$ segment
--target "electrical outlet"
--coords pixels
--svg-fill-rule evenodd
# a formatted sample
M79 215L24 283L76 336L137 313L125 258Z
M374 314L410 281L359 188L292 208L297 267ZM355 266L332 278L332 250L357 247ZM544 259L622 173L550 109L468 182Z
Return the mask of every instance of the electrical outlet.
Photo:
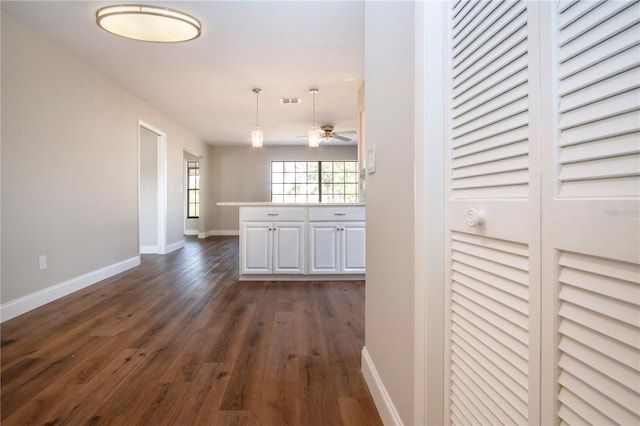
M39 258L39 270L43 270L47 269L47 256L45 255L40 255Z

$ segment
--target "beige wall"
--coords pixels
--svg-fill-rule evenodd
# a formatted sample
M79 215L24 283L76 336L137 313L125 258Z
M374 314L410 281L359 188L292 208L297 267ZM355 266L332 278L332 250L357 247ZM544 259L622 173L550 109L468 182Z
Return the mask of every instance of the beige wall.
M311 148L304 146L265 146L259 149L253 148L247 143L247 147L212 146L210 150L209 163L210 168L209 217L210 223L207 230L220 230L233 231L239 229L238 214L238 207L217 206L216 203L224 201L249 202L261 202L270 201L270 169L271 161L298 160L303 161L322 160L357 160L357 146L321 146L317 148Z
M365 347L386 389L404 424L413 424L414 386L414 135L414 2L366 2L365 7L365 77L366 145L376 149L376 172L366 177L367 243L366 319Z
M183 240L183 150L208 157L208 146L176 122L147 104L58 46L3 12L1 25L2 131L2 292L0 302L5 303L138 255L138 119L167 133L167 243L171 244ZM41 253L48 255L48 269L38 272L38 257Z

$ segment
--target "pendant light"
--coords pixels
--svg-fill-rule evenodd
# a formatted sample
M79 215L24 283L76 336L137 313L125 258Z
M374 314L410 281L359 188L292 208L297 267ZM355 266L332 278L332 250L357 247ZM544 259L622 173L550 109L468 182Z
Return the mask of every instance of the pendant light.
M263 132L259 129L258 112L258 98L262 91L263 90L259 88L255 88L251 90L256 94L256 128L252 131L251 136L252 147L262 147L264 138Z
M313 100L313 106L312 127L308 134L308 143L310 147L318 147L322 136L322 131L316 127L315 118L315 95L320 91L316 88L311 88L308 92L312 94Z

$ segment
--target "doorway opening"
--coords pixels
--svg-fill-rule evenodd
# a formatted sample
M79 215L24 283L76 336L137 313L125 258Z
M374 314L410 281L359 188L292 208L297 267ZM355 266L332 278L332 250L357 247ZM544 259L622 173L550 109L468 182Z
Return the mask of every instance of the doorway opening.
M166 231L167 227L166 216L167 207L166 200L167 185L166 170L166 133L146 123L139 121L138 126L138 235L139 250L141 254L150 253L166 254Z

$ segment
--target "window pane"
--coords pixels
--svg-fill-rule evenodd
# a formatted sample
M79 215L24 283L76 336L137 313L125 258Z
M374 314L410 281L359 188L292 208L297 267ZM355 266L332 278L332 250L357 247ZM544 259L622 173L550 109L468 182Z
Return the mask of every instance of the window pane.
M295 195L285 195L284 198L284 202L287 203L295 203Z
M331 184L322 184L322 189L323 197L324 199L325 194L328 195L332 194L334 192L333 189L333 185Z
M295 181L295 173L285 173L284 176L284 182L287 183L294 183Z
M358 201L357 199L357 195L345 195L345 202L350 203L354 203Z
M345 194L356 194L357 196L357 184L346 184L345 187Z
M351 172L345 174L345 181L351 183L356 183L358 182L358 178L357 173L353 172L352 174Z
M283 183L284 175L281 173L273 173L272 176L272 183Z
M333 198L333 202L336 203L344 203L345 201L344 195L334 195Z
M296 195L296 203L305 203L307 201L307 197L306 194L304 195Z
M322 162L322 172L332 172L333 170L332 166L332 162Z
M343 173L335 173L334 171L333 178L333 182L337 182L341 183L344 182L345 176L345 174Z
M295 194L295 184L291 184L288 183L284 184L284 189L283 193L286 194Z
M197 204L193 207L195 207L195 217L199 217L199 204Z
M319 193L319 185L317 184L309 184L307 188L307 193L310 194L314 194L318 195Z
M319 170L319 163L317 162L308 162L307 165L307 172L313 173L317 173Z
M321 179L323 183L331 183L333 180L333 174L329 172L323 172L321 176Z
M318 203L319 201L319 195L315 194L316 195L309 195L308 198L307 202L312 203Z
M275 202L280 203L284 202L284 196L282 195L274 195L276 194L272 195L272 202Z
M317 172L312 172L307 174L307 182L312 183L318 183L318 177L319 177Z
M344 166L346 172L357 172L357 163L355 162L351 162L345 162Z
M284 192L284 188L283 184L279 183L277 184L272 184L272 188L271 190L272 194L283 194Z
M344 162L333 162L333 171L336 172L343 172L344 170Z
M272 161L272 173L279 173L283 172L283 162L278 161L274 161L273 163Z
M296 162L295 165L295 171L298 172L306 172L307 170L307 163L305 162Z
M284 171L287 172L295 172L295 162L284 162Z
M300 183L306 183L307 179L307 177L306 173L296 173L295 176L295 182Z

